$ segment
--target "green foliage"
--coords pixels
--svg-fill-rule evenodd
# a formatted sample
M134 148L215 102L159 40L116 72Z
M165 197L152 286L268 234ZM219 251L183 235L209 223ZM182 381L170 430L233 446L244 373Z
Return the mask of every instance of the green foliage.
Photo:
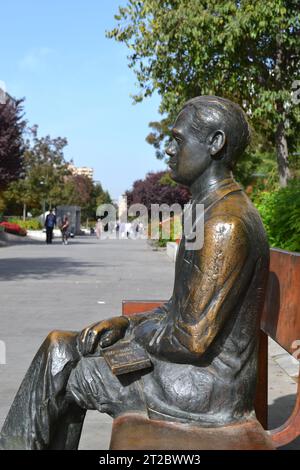
M149 126L152 130L146 138L146 141L155 148L156 159L163 160L165 157L165 153L163 149L164 145L166 146L170 140L171 134L170 130L172 122L170 117L167 118L160 121L150 122Z
M180 217L176 216L159 223L159 226L153 226L150 222L148 229L149 238L152 234L156 234L156 239L158 235L158 239L155 240L154 244L159 247L166 247L168 242L177 242L181 239L182 235L182 228L181 221Z
M259 211L265 226L268 235L270 246L285 249L291 251L300 251L300 180L295 180L290 182L286 188L281 188L273 191L259 193L254 196L253 201Z
M22 228L28 230L41 230L43 227L42 223L37 219L28 219L24 221L25 220L14 218L9 218L9 222L15 223L19 225Z
M269 188L273 189L278 187L278 175L276 165L276 157L274 152L272 153L262 150L260 145L253 144L242 156L238 162L234 171L235 178L245 189L249 185L253 185L256 191L262 191Z
M165 185L173 187L177 187L178 185L171 177L169 172L165 172L161 178L160 177L159 184L164 185Z
M82 215L83 221L85 217L86 218L95 218L96 216L97 207L102 204L108 204L112 202L110 195L108 191L104 191L100 183L95 183L97 184L92 184L91 191L89 195L89 198L87 202L83 207Z
M14 210L17 203L20 208L20 214L24 203L31 209L32 213L38 215L42 211L43 201L47 202L47 206L54 206L59 203L64 185L64 178L69 174L67 161L66 163L63 152L68 140L59 137L52 139L49 135L45 137L38 137L38 127L34 126L28 130L29 137L25 144L25 150L23 158L24 173L24 177L12 183L2 195L7 207L13 207Z
M161 238L155 242L155 245L160 248L166 248L168 242L173 240L169 240Z
M95 184L90 178L80 175L73 175L69 168L69 164L64 157L64 150L67 144L67 139L59 137L52 139L49 135L45 137L38 137L38 127L34 126L28 130L29 136L26 142L26 148L23 160L25 173L23 178L10 184L6 191L1 194L0 199L0 209L15 214L22 214L24 203L34 216L41 214L44 203L46 209L60 205L76 205L82 207L82 217L96 217L96 207L103 202L111 202L110 196L108 192L103 190L101 184Z
M24 160L22 160L24 149L23 133L26 123L26 122L23 118L23 100L14 100L8 97L5 104L0 103L0 189L2 190L6 188L10 182L18 179L22 173L23 169L22 165Z
M161 122L149 123L152 130L147 139L155 148L158 158L162 157L162 147L170 125L184 102L197 95L212 94L228 98L240 104L246 112L254 128L264 141L265 150L273 151L276 139L280 139L277 130L282 125L284 129L283 140L287 139L289 152L293 153L299 147L300 125L300 106L292 101L292 86L294 81L299 79L300 55L300 35L299 0L128 0L125 7L119 7L119 13L115 17L117 24L107 35L112 38L127 45L129 52L129 67L135 71L140 91L133 97L137 103L157 91L161 98L160 112L165 115ZM277 142L278 159L283 166L288 166L287 159Z

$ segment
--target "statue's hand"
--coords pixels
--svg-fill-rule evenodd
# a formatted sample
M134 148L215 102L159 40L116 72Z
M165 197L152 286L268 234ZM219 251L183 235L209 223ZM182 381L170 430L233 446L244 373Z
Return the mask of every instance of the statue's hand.
M78 345L80 353L84 356L90 354L94 352L98 345L103 348L109 346L113 344L117 341L123 338L127 329L129 325L129 320L125 317L113 317L113 318L101 321L90 326L86 328L79 334L78 341Z

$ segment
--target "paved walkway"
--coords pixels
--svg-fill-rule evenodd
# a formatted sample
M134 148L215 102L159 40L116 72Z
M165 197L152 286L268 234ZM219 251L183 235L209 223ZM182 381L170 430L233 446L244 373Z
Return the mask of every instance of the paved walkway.
M97 241L93 236L73 239L68 246L63 246L57 241L48 246L42 243L26 243L0 249L0 297L1 301L0 332L0 340L5 341L7 349L7 365L0 365L0 428L23 376L29 365L35 352L47 333L53 329L66 329L79 330L88 325L103 318L120 314L122 299L164 299L171 295L174 272L174 265L162 251L152 251L145 242L128 240L107 241ZM270 427L281 425L292 406L296 389L296 383L287 372L287 368L280 368L277 361L270 359ZM110 418L97 412L88 412L80 445L80 449L108 449L111 423ZM299 440L292 444L288 448L300 448ZM274 356L279 357L281 353L272 345Z

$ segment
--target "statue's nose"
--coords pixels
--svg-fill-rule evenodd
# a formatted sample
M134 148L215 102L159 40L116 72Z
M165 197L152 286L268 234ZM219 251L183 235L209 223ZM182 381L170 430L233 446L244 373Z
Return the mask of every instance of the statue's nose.
M165 151L165 152L168 156L173 157L176 153L176 147L174 141L172 141L168 146Z

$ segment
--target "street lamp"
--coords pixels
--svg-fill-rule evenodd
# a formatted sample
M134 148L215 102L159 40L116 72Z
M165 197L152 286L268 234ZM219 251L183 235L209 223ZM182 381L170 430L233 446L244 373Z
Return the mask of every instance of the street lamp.
M42 213L43 219L43 226L45 223L45 218L46 204L46 200L44 196L42 204L42 208L43 214ZM40 181L40 185L45 185L45 182L44 181Z
M55 163L51 163L51 159L52 158L48 157L46 162L45 169L45 175L42 176L43 180L40 181L40 184L44 186L43 196L44 195L42 206L43 204L43 223L45 223L45 215L46 209L47 195L49 197L49 189L48 185L49 181L49 174L50 168L51 166L54 171L52 174L52 176L56 174L57 168L58 165ZM52 207L52 203L51 198L49 200L48 198L50 208Z

